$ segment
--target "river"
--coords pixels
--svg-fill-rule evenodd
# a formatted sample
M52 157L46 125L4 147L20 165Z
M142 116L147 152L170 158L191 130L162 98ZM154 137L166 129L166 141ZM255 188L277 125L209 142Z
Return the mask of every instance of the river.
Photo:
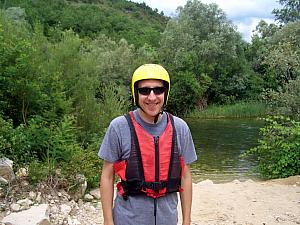
M191 165L191 169L193 176L193 181L198 182L206 179L210 179L215 183L220 183L229 182L236 179L243 181L249 179L259 179L257 174L249 172L257 163L256 161L243 159L239 156L248 149L257 145L257 141L259 137L259 128L263 126L263 121L256 119L210 119L212 120L195 119L187 118L186 121L190 127L198 157L197 161Z

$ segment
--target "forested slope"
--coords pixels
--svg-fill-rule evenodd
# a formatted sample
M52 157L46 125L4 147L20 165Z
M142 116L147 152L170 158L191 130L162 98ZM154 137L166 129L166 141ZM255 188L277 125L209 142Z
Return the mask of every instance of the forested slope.
M104 34L112 38L117 41L124 37L129 43L141 46L147 43L153 46L157 46L160 38L160 34L164 29L168 19L162 13L158 13L157 9L152 9L144 3L135 3L124 0L116 0L112 1L106 0L99 0L81 1L71 0L67 1L63 0L53 0L49 1L41 0L1 0L0 6L3 10L12 7L19 7L25 10L25 16L32 26L35 22L42 22L46 36L51 32L51 28L59 28L63 30L71 29L83 37L87 36L93 38L100 34Z

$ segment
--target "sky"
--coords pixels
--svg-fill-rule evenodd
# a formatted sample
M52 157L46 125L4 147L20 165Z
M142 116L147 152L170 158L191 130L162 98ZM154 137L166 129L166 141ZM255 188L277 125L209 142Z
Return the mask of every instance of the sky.
M251 41L252 32L255 28L259 21L263 19L268 23L274 23L274 17L271 11L276 8L280 8L280 5L277 0L201 0L201 2L206 4L215 3L224 11L229 19L237 26L237 30L242 34L243 39L249 42ZM153 9L157 8L159 12L163 11L165 15L171 16L175 15L177 7L186 5L187 0L130 0L133 2L137 2L141 3L144 2Z

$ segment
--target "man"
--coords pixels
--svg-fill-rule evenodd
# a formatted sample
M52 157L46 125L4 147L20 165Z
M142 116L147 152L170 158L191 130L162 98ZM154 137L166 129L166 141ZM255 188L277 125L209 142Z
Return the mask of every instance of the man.
M104 161L102 170L100 186L104 223L106 225L177 225L178 220L177 207L178 201L176 192L180 192L182 211L183 225L189 225L191 218L192 190L192 179L189 164L197 159L191 133L186 123L181 119L163 111L168 100L170 88L170 80L168 72L161 66L156 64L145 64L136 69L132 77L132 91L134 104L139 108L123 116L117 117L110 124L98 154ZM121 180L117 185L118 193L113 204L115 173Z

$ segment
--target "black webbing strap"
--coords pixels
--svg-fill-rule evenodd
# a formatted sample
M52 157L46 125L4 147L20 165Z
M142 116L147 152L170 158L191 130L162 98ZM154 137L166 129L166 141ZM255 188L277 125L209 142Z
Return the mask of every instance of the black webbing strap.
M134 148L138 156L139 160L139 168L135 168L138 170L141 180L145 180L144 175L143 167L142 163L142 159L140 149L136 132L130 115L128 112L126 115L124 115L128 123L130 129L131 137L131 152Z
M156 192L165 188L172 190L177 190L179 185L180 185L180 179L173 179L173 180L157 182L149 182L133 180L134 181L121 181L122 186L125 192L127 192L129 196L130 195L145 194L142 190L150 189L156 191Z
M177 134L174 121L173 114L172 116L169 112L168 115L169 115L172 127L172 142L171 153L169 169L168 174L168 179L171 183L172 181L172 177L171 177L173 166L175 152L179 157L178 149L177 138ZM176 185L179 185L177 186L170 186L172 187L172 191L174 191L174 187L176 190L181 184L181 178L178 179L180 179ZM175 151L176 149L176 153ZM167 191L168 193L168 190Z

